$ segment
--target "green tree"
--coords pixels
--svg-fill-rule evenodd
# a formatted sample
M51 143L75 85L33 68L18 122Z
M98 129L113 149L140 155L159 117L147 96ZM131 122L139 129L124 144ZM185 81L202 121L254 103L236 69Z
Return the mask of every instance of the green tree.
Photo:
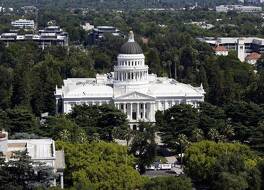
M193 130L197 128L199 123L199 119L197 109L193 108L191 105L187 105L181 104L180 105L174 106L171 108L167 110L165 110L163 118L164 122L164 127L163 125L160 129L162 141L170 148L176 149L177 147L177 142L176 140L179 134L183 134L187 136L187 137L191 137L192 133Z
M62 84L61 83L61 77L59 72L60 62L56 61L51 55L45 57L44 61L40 63L36 66L34 67L33 71L35 74L33 78L32 76L33 82L32 80L33 86L33 93L31 103L34 113L38 115L45 112L49 112L50 114L54 114L55 112L55 100L54 93L56 85Z
M92 137L95 132L99 134L101 139L111 141L113 140L113 132L114 128L126 128L127 126L127 122L126 115L120 111L110 105L95 106L81 105L78 105L74 106L72 111L69 115L70 117L78 126L86 131L88 137Z
M60 134L66 132L64 131L68 131L71 134L73 134L77 127L77 126L73 121L69 119L64 115L58 115L56 116L49 116L46 121L45 124L45 126L43 126L41 131L40 132L42 136L46 136L51 137L56 140L61 138Z
M133 138L131 143L129 152L133 154L137 159L137 163L139 170L141 174L145 172L145 167L150 165L151 164L155 161L156 151L155 134L156 129L154 125L150 123L146 123L140 122L142 123L139 123L138 127L140 130L134 132Z
M263 154L264 154L264 123L262 122L260 122L256 128L254 130L250 138L249 139L249 143L251 147L252 148L257 151L258 151Z
M241 142L246 141L251 137L254 130L263 119L264 117L264 112L262 108L258 105L253 103L241 102L235 102L229 104L225 106L225 112L228 118L230 118L230 124L233 126L235 134L234 138L241 141Z
M197 128L192 131L192 135L191 138L193 142L198 142L204 139L204 133L201 129Z
M30 93L29 74L29 65L17 64L14 70L13 85L13 90L11 100L12 98L12 105L15 106L24 106L30 108L30 98L31 94Z
M10 189L14 190L17 189L25 190L30 189L34 189L39 187L43 187L48 188L51 184L53 178L54 180L54 174L52 168L49 167L43 164L44 163L33 162L27 154L26 152L16 152L13 158L15 158L14 159L7 162L1 161L0 162L1 163L0 170L0 180L1 184L0 188L1 190Z
M248 189L248 184L247 182L242 176L228 173L226 172L222 172L218 175L218 179L214 184L213 190L228 190L232 189L237 190L244 190Z
M7 109L6 112L6 117L7 121L5 121L5 129L12 133L11 134L23 132L31 133L32 132L37 131L38 127L36 118L35 117L28 109L21 107L16 107L18 108L11 109Z
M252 152L248 146L239 144L223 143L220 142L218 143L210 141L202 141L197 143L193 143L185 152L185 171L196 183L196 185L205 185L212 189L218 189L222 187L218 186L226 180L226 184L232 183L232 178L228 182L227 176L233 177L231 176L234 175L237 177L233 179L235 189L239 189L239 187L246 188L252 186L251 190L252 189L259 189L260 185L260 172L258 171L257 164L259 160L258 156L256 156L254 152ZM222 188L228 189L228 184ZM243 179L240 182L239 179Z
M1 72L0 79L0 108L5 109L10 107L11 103L11 96L12 92L11 88L12 84L12 70L4 67L2 66L0 66L0 74Z
M127 155L127 147L118 145L113 143L100 142L96 142L81 144L75 143L57 142L56 146L60 149L64 149L66 162L67 167L65 173L65 183L69 186L78 186L78 184L82 184L86 186L94 187L91 189L111 189L115 190L130 189L134 189L138 188L142 186L144 181L139 174L133 167L134 163L134 157L130 155Z
M187 146L188 146L189 142L187 136L183 134L179 134L177 137L176 141L177 143L180 147L180 153L181 157L180 155L181 161L181 166L182 168L183 160L183 153Z
M143 190L191 190L192 188L192 184L190 179L186 177L181 177L159 177L153 178L148 182L144 185Z

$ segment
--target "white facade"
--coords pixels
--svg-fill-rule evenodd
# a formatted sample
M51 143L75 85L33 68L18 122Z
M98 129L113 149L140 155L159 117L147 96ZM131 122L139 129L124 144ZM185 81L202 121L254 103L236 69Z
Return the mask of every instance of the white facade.
M35 26L34 21L34 20L19 19L19 20L12 21L11 24L13 27L20 28L24 28L29 29L27 28L34 29Z
M61 104L61 112L66 113L70 113L74 105L78 105L85 104L92 105L113 104L120 110L126 114L132 128L136 126L134 125L140 121L155 122L155 113L158 109L162 111L178 104L190 104L197 108L199 102L204 102L204 96L205 92L202 86L196 87L176 81L176 80L165 77L158 77L154 74L148 74L148 65L145 65L145 57L143 53L133 49L141 49L136 42L134 42L133 34L130 34L130 38L127 43L122 46L126 45L127 50L133 53L120 53L117 58L117 64L114 68L114 72L102 75L97 74L95 78L71 78L64 80L64 84L61 88L57 88L55 93L56 99L57 111L60 109Z
M225 51L215 51L215 55L222 56L228 56L228 51L227 50Z
M262 7L255 6L251 6L235 5L220 5L215 7L217 13L218 12L226 12L230 11L243 12L260 12L262 11Z

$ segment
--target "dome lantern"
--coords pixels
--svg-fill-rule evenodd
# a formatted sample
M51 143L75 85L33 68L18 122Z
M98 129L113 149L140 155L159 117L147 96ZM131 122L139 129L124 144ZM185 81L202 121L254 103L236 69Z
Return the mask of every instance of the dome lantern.
M143 54L143 52L140 46L134 39L134 34L131 30L129 33L129 37L127 42L121 46L120 50L120 54Z

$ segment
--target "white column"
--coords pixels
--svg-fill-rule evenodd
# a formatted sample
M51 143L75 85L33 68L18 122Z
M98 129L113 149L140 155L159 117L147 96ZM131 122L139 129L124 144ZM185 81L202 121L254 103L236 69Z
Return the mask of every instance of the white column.
M132 120L132 105L134 104L130 103L130 114L129 112L130 116L130 120Z
M168 110L168 103L166 99L164 102L165 111L167 108Z
M59 100L56 98L56 114L58 114L58 108L59 110L58 105L59 107L58 102Z
M145 105L147 104L143 103L143 120L145 120Z
M141 119L140 118L140 114L139 112L140 108L139 110L140 106L139 101L137 104L137 120Z
M153 102L149 103L149 120L152 121L153 121L153 103L151 103Z
M155 122L155 117L156 111L155 106L156 106L155 102L153 102L151 107L152 121Z
M126 103L123 103L124 109L124 113L127 114L126 111Z
M60 175L60 183L61 189L64 189L64 181L63 172L61 172Z

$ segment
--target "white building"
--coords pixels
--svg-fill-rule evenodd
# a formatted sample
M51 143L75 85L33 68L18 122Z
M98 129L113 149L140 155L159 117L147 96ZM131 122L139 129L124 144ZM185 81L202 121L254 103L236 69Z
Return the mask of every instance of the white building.
M230 11L243 12L260 12L262 11L262 7L255 6L251 6L235 5L220 5L215 7L217 13L218 12L226 12Z
M245 61L250 64L253 65L255 65L260 58L261 58L261 54L260 54L256 52L252 52L254 53L250 53L250 54L246 56Z
M207 43L213 48L217 46L219 46L223 47L229 51L231 50L235 50L237 53L239 60L243 62L244 60L245 62L245 58L252 53L256 52L260 54L264 54L264 40L263 38L253 37L241 37L243 38L237 37L217 37L219 38L211 37L206 37L202 38L197 38L199 41ZM251 65L252 62L253 61L249 61Z
M213 49L215 53L215 55L222 56L227 56L228 54L228 50L223 46L215 45L217 46L213 48Z
M131 31L128 41L121 47L120 52L117 58L117 64L114 68L114 72L102 75L97 74L96 78L71 78L64 80L64 84L61 88L57 88L55 93L57 109L64 113L70 113L74 105L86 104L90 105L113 104L120 110L126 114L130 123L131 128L136 129L137 122L142 121L155 122L155 112L158 110L165 110L177 104L189 104L197 107L199 103L204 101L204 96L205 92L202 86L196 87L176 81L176 80L165 77L158 77L154 74L148 74L148 65L145 65L145 57L141 48L134 40L134 36Z
M35 26L34 21L34 20L19 19L19 20L12 21L11 24L12 26L16 28L27 29L34 29Z
M59 182L60 180L60 187L63 188L64 184L63 176L63 172L65 167L64 151L56 151L55 148L55 142L51 139L22 139L12 140L8 139L8 133L4 131L0 131L0 152L2 152L4 157L6 161L12 160L13 154L18 151L26 151L30 157L33 162L41 162L46 164L44 165L51 167L56 174L60 177ZM53 185L56 186L56 177L53 181Z
M29 42L27 41L36 42L43 50L46 47L54 45L63 46L68 46L68 33L63 31L59 26L50 26L48 27L47 27L42 30L38 30L38 34L33 33L29 34L20 35L17 33L4 33L0 34L0 42L3 42L7 45L5 46L9 46L10 43L14 43L19 41L22 42Z

